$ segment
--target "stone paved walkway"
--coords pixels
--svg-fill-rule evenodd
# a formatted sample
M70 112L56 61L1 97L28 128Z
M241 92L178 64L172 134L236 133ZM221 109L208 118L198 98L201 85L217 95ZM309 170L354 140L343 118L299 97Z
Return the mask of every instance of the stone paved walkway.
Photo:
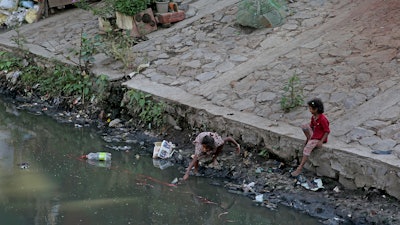
M281 149L273 152L285 158L293 157L294 149L301 145L303 137L298 125L308 122L310 115L306 108L299 108L289 113L283 113L280 104L284 84L295 74L302 82L305 101L317 96L325 102L326 114L331 122L331 138L326 146L327 152L318 154L311 161L315 171L321 175L336 177L346 186L367 187L371 186L386 190L392 195L400 198L400 191L394 189L400 181L400 85L400 16L400 0L300 0L288 5L291 13L283 27L251 31L235 25L238 0L200 0L189 3L191 10L195 9L196 14L166 29L161 29L148 35L149 40L136 44L133 50L136 57L135 64L150 62L150 67L133 77L124 84L130 88L139 89L184 105L243 124L242 133L238 132L242 142L260 141L256 135L243 130L255 128L283 136L281 142ZM98 33L98 19L87 12L77 9L67 11L21 28L21 33L27 40L29 49L37 54L67 62L75 61L70 51L79 45L81 30L90 35ZM123 70L122 65L101 54L96 56L93 72L106 74L112 79L120 79L132 71ZM12 46L11 38L15 35L14 30L0 35L0 43L4 46ZM372 155L371 150L394 150L391 155ZM353 169L354 162L363 169ZM283 139L291 142L282 144ZM371 167L361 165L371 163Z

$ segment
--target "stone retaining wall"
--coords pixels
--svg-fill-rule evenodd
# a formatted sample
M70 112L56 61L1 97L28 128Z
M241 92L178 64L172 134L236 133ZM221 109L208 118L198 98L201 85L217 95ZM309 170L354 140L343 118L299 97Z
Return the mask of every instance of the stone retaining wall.
M319 176L329 177L339 181L346 189L369 188L375 188L386 191L390 195L400 200L400 181L400 170L398 166L385 162L384 158L389 156L381 156L383 160L371 158L367 156L362 146L348 146L344 149L337 148L336 141L332 136L329 143L314 151L305 167L314 172ZM302 149L304 142L300 128L290 127L284 124L274 123L270 123L270 129L265 129L262 125L256 121L248 123L236 120L234 115L224 115L208 112L203 109L198 109L185 105L180 105L174 102L164 99L162 100L173 104L173 107L168 107L169 113L178 121L182 121L188 124L192 127L202 127L219 133L225 136L232 136L243 145L256 148L266 148L275 155L288 162L292 161L296 158L298 153L301 159ZM244 115L250 118L251 115ZM358 151L353 148L360 148ZM360 152L356 155L354 152Z

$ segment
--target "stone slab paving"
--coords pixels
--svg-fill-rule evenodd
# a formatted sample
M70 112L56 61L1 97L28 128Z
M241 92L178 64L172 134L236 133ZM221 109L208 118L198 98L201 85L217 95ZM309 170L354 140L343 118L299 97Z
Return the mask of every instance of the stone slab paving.
M189 2L191 13L189 17L167 29L161 29L148 35L148 39L132 47L136 57L135 65L149 61L150 67L125 82L126 87L139 89L170 100L262 130L293 139L293 144L298 146L303 138L298 125L308 122L310 115L306 107L302 107L285 114L280 108L280 99L283 93L283 86L291 76L297 75L302 83L305 100L318 96L324 101L327 115L331 122L332 130L330 141L324 148L339 150L355 156L369 159L378 164L382 162L390 168L395 167L398 180L400 163L400 94L399 86L400 78L400 2L396 0L300 0L288 5L290 15L283 26L269 29L252 30L241 27L235 23L239 0L199 0ZM20 28L21 34L26 37L30 50L36 54L70 63L77 62L70 50L79 46L81 31L93 36L99 32L97 18L85 11L74 9ZM106 56L99 54L93 69L97 74L106 74L113 80L121 79L133 71L125 70ZM11 39L16 33L12 31L0 34L0 43L4 46L13 46ZM371 150L394 150L393 154L384 156L372 154ZM332 153L326 163L333 168L335 164L331 158L340 157ZM347 174L342 179L358 179ZM283 151L277 153L285 156L292 154ZM358 182L358 186L375 184L368 183ZM336 166L335 170L342 174L346 173ZM318 167L316 160L311 160L314 166ZM324 175L332 172L319 172Z

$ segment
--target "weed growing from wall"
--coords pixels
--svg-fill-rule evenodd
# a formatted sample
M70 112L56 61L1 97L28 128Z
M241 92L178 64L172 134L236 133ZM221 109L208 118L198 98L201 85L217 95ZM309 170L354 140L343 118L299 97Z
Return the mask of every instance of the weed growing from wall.
M20 33L19 27L17 27L13 30L16 32L16 35L13 35L11 38L12 41L16 44L18 48L22 50L26 50L25 46L26 42L26 39L24 35L22 35L21 31Z
M135 39L131 37L129 31L125 32L109 32L102 36L102 43L104 44L98 47L102 47L98 50L113 58L122 62L125 69L131 69L135 60L135 55L132 48L137 43Z
M80 44L78 48L77 49L73 49L72 48L71 53L78 57L78 62L76 62L68 57L66 58L68 59L73 63L77 65L82 73L90 73L90 68L92 64L95 60L94 55L97 54L99 46L103 44L101 41L101 39L100 35L96 35L92 37L88 37L90 36L82 31L84 30L82 30L80 35Z
M269 158L269 153L268 149L264 148L265 149L261 149L258 154L260 156L264 158Z
M133 114L138 115L140 121L150 129L153 127L157 128L161 127L164 123L165 103L161 102L157 102L153 99L151 95L140 91L135 90L131 90L126 93L125 99L120 106L128 108Z
M303 92L300 80L298 76L296 75L292 75L294 76L290 77L287 83L284 87L283 89L284 93L283 94L280 102L281 106L281 109L285 112L289 112L293 109L304 104L304 101Z
M17 69L20 67L21 67L21 60L16 57L11 53L7 52L0 52L0 71L8 71L12 70Z

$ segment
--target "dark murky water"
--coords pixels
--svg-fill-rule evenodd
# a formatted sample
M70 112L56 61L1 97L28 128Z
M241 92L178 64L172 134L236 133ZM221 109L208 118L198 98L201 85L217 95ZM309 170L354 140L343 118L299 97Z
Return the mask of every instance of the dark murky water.
M210 179L192 177L186 182L175 187L169 185L174 178L182 176L174 166L162 169L155 167L150 155L137 155L138 146L133 145L130 152L109 150L106 143L92 130L85 128L76 128L71 124L60 124L44 116L38 116L15 110L12 105L0 102L0 212L1 224L14 225L74 225L79 224L96 225L115 224L119 225L132 224L168 224L172 225L236 224L254 225L259 224L285 224L308 225L319 224L316 220L283 207L273 211L257 206L248 198L231 194L221 187L210 185ZM84 154L97 151L108 151L112 153L111 165L102 164L92 165L79 158Z

